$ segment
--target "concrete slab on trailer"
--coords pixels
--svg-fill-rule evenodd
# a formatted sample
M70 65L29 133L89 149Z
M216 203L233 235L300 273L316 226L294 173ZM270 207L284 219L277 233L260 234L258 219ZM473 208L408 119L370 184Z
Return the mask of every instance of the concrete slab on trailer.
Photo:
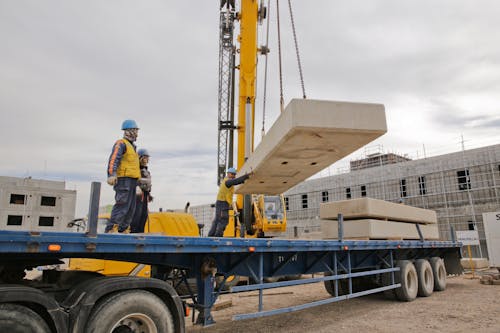
M294 99L287 106L241 169L238 176L253 170L254 175L243 184L236 188L236 193L247 194L257 193L262 194L280 194L344 157L360 148L384 134L387 130L384 105L378 104L358 103L318 100Z
M435 211L405 205L371 198L359 198L357 199L345 200L320 204L320 219L337 219L339 213L343 213L344 219L379 219L406 222L412 222L426 224L437 224L437 216Z
M415 225L416 224L404 222L385 221L370 219L363 219L361 220L350 220L344 221L343 228L344 238L379 239L419 239L419 235ZM335 220L321 220L322 239L338 239L338 222ZM437 225L420 225L421 231L425 240L435 240L439 239L439 233Z

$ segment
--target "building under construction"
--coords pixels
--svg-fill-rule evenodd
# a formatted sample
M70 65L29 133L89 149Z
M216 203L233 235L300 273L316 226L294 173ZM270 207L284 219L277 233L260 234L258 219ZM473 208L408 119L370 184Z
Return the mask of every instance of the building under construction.
M294 187L286 193L285 201L288 215L288 237L300 237L312 231L319 231L319 207L321 203L363 197L368 197L407 204L412 206L435 210L437 214L441 239L451 240L450 225L456 230L478 230L482 248L476 249L476 256L487 256L484 229L482 221L482 213L500 210L499 186L500 182L500 145L490 146L426 158L413 160L393 154L373 154L364 159L351 163L352 170L343 174L309 180Z

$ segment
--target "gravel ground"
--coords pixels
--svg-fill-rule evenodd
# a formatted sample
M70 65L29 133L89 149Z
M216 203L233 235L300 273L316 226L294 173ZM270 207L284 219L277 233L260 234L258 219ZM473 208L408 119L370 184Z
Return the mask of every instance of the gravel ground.
M258 299L255 292L226 295L221 295L221 300L231 299L233 306L229 308L212 312L216 324L207 328L193 327L189 317L187 324L187 332L202 332L206 333L217 332L274 332L332 332L340 330L344 332L372 332L376 333L405 332L475 332L500 333L500 285L481 285L477 279L471 279L466 276L448 277L446 290L442 292L434 292L430 297L418 298L412 302L400 302L387 299L381 294L368 296L324 305L296 312L256 319L237 321L231 321L232 315L257 311ZM264 310L294 305L324 299L329 297L322 284L312 284L264 291Z

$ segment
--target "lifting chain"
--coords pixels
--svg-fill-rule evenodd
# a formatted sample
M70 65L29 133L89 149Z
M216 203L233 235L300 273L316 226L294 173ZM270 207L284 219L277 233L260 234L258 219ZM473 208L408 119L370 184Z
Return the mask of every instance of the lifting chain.
M304 83L303 74L300 58L298 43L297 39L295 26L292 8L291 0L288 0L288 1L291 23L293 34L294 41L297 60L300 78L303 96L304 99L306 99L306 95Z

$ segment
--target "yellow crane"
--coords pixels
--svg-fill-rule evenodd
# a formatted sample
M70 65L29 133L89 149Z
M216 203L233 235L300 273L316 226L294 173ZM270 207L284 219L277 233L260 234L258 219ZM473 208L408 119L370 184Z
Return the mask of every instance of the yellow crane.
M221 1L220 20L219 63L219 94L218 105L219 109L218 126L219 130L218 151L218 185L222 181L226 169L233 166L233 131L237 130L237 168L241 168L254 149L255 107L256 96L257 58L259 53L266 56L269 50L266 44L258 48L257 33L259 23L267 18L267 9L263 1L251 0L240 0L240 11L236 12L235 1ZM225 236L238 236L257 237L274 236L286 231L286 212L283 196L266 197L258 194L252 195L244 195L238 194L236 204L230 216L230 222L224 233ZM238 91L238 103L237 126L234 122L235 80L235 69L239 70ZM239 22L239 33L235 46L233 33L235 26L235 22ZM239 65L235 64L236 54L239 54Z

